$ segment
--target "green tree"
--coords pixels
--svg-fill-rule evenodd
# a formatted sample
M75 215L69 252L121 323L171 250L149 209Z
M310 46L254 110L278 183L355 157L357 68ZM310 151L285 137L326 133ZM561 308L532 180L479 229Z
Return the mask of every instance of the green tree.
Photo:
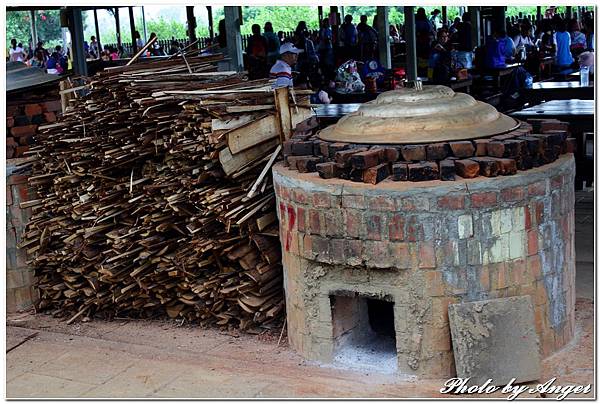
M62 45L62 34L60 22L60 10L38 10L35 15L37 36L39 40L43 41L46 48L53 48L57 45ZM19 42L22 42L25 47L31 39L30 22L30 13L27 11L8 11L6 14L6 42L7 48L10 44L10 39L15 38ZM84 31L86 28L86 24L84 20Z

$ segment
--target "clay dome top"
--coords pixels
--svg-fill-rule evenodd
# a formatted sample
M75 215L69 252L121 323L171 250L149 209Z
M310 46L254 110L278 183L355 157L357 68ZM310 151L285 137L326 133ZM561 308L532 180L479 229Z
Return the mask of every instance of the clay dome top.
M437 85L423 86L423 90L405 89L390 91L381 94L374 100L361 105L357 111L343 117L335 124L320 131L318 137L325 141L376 144L407 144L465 140L492 136L513 130L519 126L518 121L499 112L492 105L476 100L468 94L456 93L448 87Z

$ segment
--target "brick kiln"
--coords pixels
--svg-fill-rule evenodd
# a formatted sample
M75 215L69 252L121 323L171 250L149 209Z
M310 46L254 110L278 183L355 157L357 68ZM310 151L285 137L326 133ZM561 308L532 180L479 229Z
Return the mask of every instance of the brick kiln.
M385 93L321 132L305 124L284 146L285 162L273 168L283 253L289 343L307 359L352 366L358 365L424 377L452 377L455 373L447 310L449 304L531 294L535 308L535 325L543 358L565 345L573 338L575 290L573 156L573 143L564 124L553 122L542 123L535 134L529 124L517 122L465 94L455 94L447 87L433 86L422 91L406 90Z

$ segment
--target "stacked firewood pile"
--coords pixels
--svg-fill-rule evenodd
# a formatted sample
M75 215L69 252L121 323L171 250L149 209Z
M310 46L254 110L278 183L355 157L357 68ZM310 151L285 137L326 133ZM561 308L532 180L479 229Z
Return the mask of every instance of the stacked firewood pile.
M494 177L500 175L513 175L519 170L525 170L555 161L561 153L574 152L577 139L569 137L568 123L551 120L545 120L532 124L521 122L521 127L506 134L472 140L422 144L388 145L359 144L340 142L332 142L319 139L317 130L297 131L293 137L284 143L285 164L292 170L297 170L302 173L317 172L322 179L338 178L359 182L376 184L388 178L394 181L429 181L433 180L454 181L457 177L472 178L479 176Z
M89 94L74 100L58 122L40 127L37 143L28 154L36 157L29 182L37 197L25 204L34 210L21 245L31 257L41 298L38 308L50 310L57 316L70 316L70 321L95 315L149 318L164 314L196 322L253 330L278 323L285 308L273 187L268 170L280 151L280 131L273 92L266 80L249 82L240 73L216 71L217 56L198 56L185 59L141 63L111 69L94 76ZM311 111L290 101L294 123Z

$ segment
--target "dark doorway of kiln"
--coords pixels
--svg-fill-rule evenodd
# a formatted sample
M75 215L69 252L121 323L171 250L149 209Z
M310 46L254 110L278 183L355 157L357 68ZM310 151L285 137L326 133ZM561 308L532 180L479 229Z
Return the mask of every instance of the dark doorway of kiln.
M345 367L377 371L391 374L397 370L397 354L394 321L394 303L390 297L376 298L352 292L348 293L341 292L330 296L331 307L332 311L334 355L334 362Z

